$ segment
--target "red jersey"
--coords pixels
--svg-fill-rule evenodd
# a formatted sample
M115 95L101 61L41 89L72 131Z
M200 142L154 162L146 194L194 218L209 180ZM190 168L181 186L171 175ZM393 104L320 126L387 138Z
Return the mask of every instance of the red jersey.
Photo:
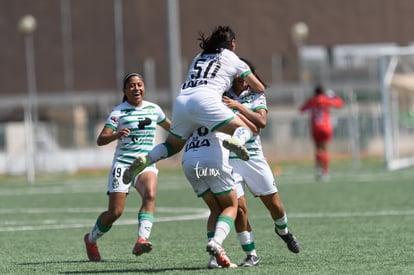
M311 113L311 123L313 132L320 130L327 131L332 131L331 125L330 116L330 108L334 107L335 108L341 108L343 105L343 100L339 97L335 96L333 97L329 97L324 94L319 94L309 99L301 106L300 110L301 112L310 111Z

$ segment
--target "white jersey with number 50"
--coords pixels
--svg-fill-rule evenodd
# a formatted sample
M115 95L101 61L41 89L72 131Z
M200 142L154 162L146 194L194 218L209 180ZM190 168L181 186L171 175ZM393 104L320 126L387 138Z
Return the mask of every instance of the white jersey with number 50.
M221 97L226 90L229 90L232 85L233 80L236 75L239 75L243 77L251 73L249 66L243 61L232 51L224 48L220 53L210 54L198 54L193 60L189 70L185 81L181 87L181 94L190 94L198 91L207 89L212 92L216 92Z

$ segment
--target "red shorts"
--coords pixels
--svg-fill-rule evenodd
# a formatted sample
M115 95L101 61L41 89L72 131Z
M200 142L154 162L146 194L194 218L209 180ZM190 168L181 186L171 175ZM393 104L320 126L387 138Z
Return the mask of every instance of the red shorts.
M319 142L327 143L330 141L333 135L333 132L331 128L327 128L323 127L325 128L313 128L312 131L312 135L314 142L321 143Z

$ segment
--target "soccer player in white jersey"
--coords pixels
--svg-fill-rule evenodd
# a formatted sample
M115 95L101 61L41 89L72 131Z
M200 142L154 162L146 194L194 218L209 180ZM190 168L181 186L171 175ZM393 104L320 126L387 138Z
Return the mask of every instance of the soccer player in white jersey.
M208 238L207 251L212 255L209 263L208 268L226 267L238 267L232 263L222 247L224 241L232 229L236 215L237 199L235 188L235 183L232 174L232 168L229 164L229 151L222 146L222 141L229 136L220 132L212 132L205 127L200 127L192 133L185 144L182 159L182 164L185 175L197 196L202 198L210 209L210 215L207 222L207 234Z
M264 92L265 87L251 72L249 66L234 53L236 46L236 36L229 26L219 26L207 37L200 31L200 46L202 51L193 59L185 81L181 86L181 90L174 102L172 113L170 133L164 143L159 144L145 157L138 157L123 176L124 183L128 183L131 179L145 167L150 164L171 156L179 152L192 132L202 126L212 131L219 131L233 136L223 141L224 147L234 152L243 160L247 160L250 156L243 144L254 135L244 122L222 103L222 94L231 87L234 78L238 75L242 77L254 92Z
M138 213L138 238L132 252L137 256L151 251L153 245L148 241L153 223L155 210L155 199L157 188L157 177L158 171L154 164L147 167L132 180L132 184L124 184L122 178L124 171L135 159L139 155L146 155L154 146L157 124L167 131L170 127L170 121L158 105L145 100L145 87L143 77L139 74L134 72L126 75L123 82L124 101L111 111L102 130L97 139L97 144L101 146L116 141L117 145L108 181L107 191L109 199L108 209L99 215L95 224L90 233L86 234L84 238L88 257L90 261L100 261L101 257L97 245L97 240L110 230L113 223L122 215L127 195L131 186L134 186L142 198L142 203Z
M286 243L288 248L291 252L300 253L300 247L296 237L291 234L288 229L287 217L284 206L279 195L272 171L264 156L259 135L256 135L246 142L246 147L250 154L250 159L247 161L240 160L236 155L230 152L230 165L234 168L233 173L236 183L243 186L246 185L253 195L260 198L272 217L275 233ZM252 93L246 82L239 78L234 81L233 88L223 96L223 102L230 108L234 110L253 123L257 128L262 129L266 126L267 118L267 104L264 94ZM240 265L251 266L258 264L259 260L255 254L254 247L254 239L247 218L247 209L243 201L239 203L239 210L235 224L236 230L238 237L247 256L245 261ZM250 66L254 73L254 68L250 63L246 61Z

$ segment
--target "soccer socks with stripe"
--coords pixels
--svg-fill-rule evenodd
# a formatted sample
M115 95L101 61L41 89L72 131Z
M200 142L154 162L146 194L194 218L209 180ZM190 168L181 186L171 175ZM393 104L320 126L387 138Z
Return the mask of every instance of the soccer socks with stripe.
M211 239L213 239L215 232L213 231L207 231L207 238L209 242Z
M221 245L226 238L230 232L232 227L234 226L234 221L231 217L227 216L219 216L217 220L214 237L213 240L217 243Z
M112 225L111 225L107 227L103 226L98 218L92 230L89 235L89 242L94 243L107 232L111 229Z
M158 162L158 161L169 157L172 155L172 151L170 145L166 143L162 143L157 145L147 154L147 156L151 162L147 164L149 165Z
M285 213L284 216L280 218L275 221L274 220L275 227L277 231L280 235L286 235L288 232L288 226L287 217Z
M244 231L236 234L238 238L240 243L243 250L246 254L247 255L253 255L257 256L255 248L254 238L253 236L253 232Z
M242 145L244 145L249 139L253 137L253 133L252 132L249 128L241 126L242 127L238 127L234 132L232 136L232 138L235 138L239 140Z
M138 238L140 238L142 237L148 240L151 233L152 225L153 227L154 216L153 214L146 212L139 212L138 215Z

